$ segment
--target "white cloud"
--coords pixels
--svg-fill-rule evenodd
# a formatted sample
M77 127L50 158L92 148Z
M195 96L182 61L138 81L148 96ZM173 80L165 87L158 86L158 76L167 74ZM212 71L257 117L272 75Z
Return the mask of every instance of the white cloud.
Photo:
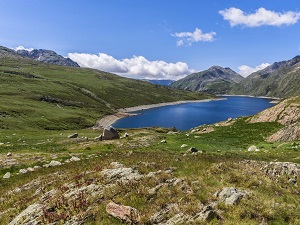
M92 68L108 72L116 73L122 76L131 77L141 79L141 78L148 79L168 79L177 80L195 71L190 69L189 69L187 64L182 62L170 63L163 61L148 61L145 57L141 56L134 56L131 58L127 58L119 60L111 56L104 53L100 53L97 55L93 54L79 53L69 53L68 57L79 64L81 67L85 67Z
M14 49L16 51L20 50L24 50L31 51L35 49L31 48L26 48L22 46L19 46Z
M171 35L180 39L177 42L177 46L183 46L181 45L190 46L195 42L201 42L199 41L205 42L209 42L214 41L214 36L217 34L214 32L206 33L202 33L201 29L197 28L196 28L194 32L183 32L172 34Z
M257 9L255 13L251 14L247 14L241 10L237 8L231 7L231 8L219 11L219 12L223 17L224 20L228 20L231 26L243 25L247 27L257 27L265 25L273 26L290 25L297 23L300 18L300 12L294 12L290 11L283 13L271 11L264 8L261 8Z
M250 75L250 74L263 69L270 65L269 63L263 63L255 67L251 67L246 65L242 65L238 67L239 71L238 73L243 76L245 77L249 75Z

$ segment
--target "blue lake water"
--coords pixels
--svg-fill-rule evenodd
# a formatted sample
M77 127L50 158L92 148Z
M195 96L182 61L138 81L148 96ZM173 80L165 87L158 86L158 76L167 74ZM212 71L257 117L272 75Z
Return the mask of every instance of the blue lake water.
M233 96L225 96L226 100L214 101L207 102L187 103L176 105L165 106L161 107L144 110L133 112L139 115L120 119L112 125L116 128L131 128L152 127L156 126L161 127L175 127L180 130L188 130L194 127L206 124L211 124L222 121L227 120L229 117L234 118L242 116L248 116L253 115L261 111L274 105L271 99L249 97Z

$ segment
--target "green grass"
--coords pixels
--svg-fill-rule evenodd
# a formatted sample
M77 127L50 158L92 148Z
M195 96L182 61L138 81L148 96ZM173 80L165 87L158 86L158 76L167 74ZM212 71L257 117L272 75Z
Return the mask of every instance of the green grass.
M114 113L117 109L127 107L165 102L211 98L211 95L177 90L153 84L147 82L124 78L116 75L96 70L81 68L77 68L43 64L34 61L23 59L18 60L14 59L0 58L0 129L33 129L62 130L79 129L93 126L97 120L105 115Z
M90 140L73 140L65 137L74 131L45 131L41 132L27 131L3 131L4 143L1 147L2 158L9 151L13 152L13 157L18 157L20 164L13 166L5 166L0 169L0 176L9 171L14 175L8 180L0 179L0 191L7 200L0 203L0 212L14 208L0 217L0 223L6 224L29 205L37 201L40 195L34 194L39 187L44 187L43 193L55 189L58 193L52 196L49 205L53 205L56 214L60 219L60 224L64 223L63 215L79 215L88 217L84 224L123 224L119 221L107 215L104 208L108 202L112 201L137 208L141 213L143 223L148 223L151 215L170 204L175 202L183 213L193 215L200 210L196 207L190 207L202 204L206 205L215 200L214 193L224 187L235 187L252 193L237 206L229 207L220 203L216 206L224 220L224 224L258 224L264 220L271 224L296 224L300 221L299 208L300 199L298 195L299 187L293 185L284 177L276 182L265 175L259 166L244 163L245 160L264 161L289 161L300 163L299 155L300 149L294 146L300 146L300 142L284 143L268 143L264 141L265 137L281 128L281 124L273 123L261 123L249 124L245 122L246 118L242 118L228 126L215 126L213 132L207 133L195 132L187 136L185 131L174 134L168 134L170 129L156 128L120 130L121 135L128 131L130 137L119 140L98 142L92 139L100 133L92 129L78 130L79 137L87 136ZM107 189L102 196L91 197L85 194L69 203L62 201L61 197L67 185L75 182L79 188L90 183L104 186L106 181L101 178L100 172L115 160L138 170L141 174L174 168L173 174L162 173L153 178L148 178L138 182L133 182L126 185L119 182L112 188ZM81 161L52 168L43 168L35 172L21 175L16 175L19 169L47 163L54 159L62 162L73 155L80 157ZM159 189L156 195L150 197L148 190L167 180L175 177L184 179L186 184L191 188L193 194L187 194L177 186ZM204 152L196 155L184 155L185 151L192 146ZM254 144L259 148L260 152L248 152L248 147ZM24 191L9 194L10 191L20 187ZM51 222L49 215L45 214L45 222ZM73 208L72 204L81 204L78 209ZM181 149L181 144L188 144L187 148ZM34 186L29 189L23 189L30 184ZM40 181L40 185L33 185L36 181ZM212 224L218 223L217 219L213 220ZM88 211L85 205L86 201L89 206ZM167 143L160 143L164 138ZM204 127L199 127L200 132Z

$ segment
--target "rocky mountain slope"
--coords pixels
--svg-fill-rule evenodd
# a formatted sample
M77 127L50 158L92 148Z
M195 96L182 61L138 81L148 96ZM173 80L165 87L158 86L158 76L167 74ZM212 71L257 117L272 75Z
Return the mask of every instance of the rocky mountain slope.
M20 50L16 51L12 49L4 47L5 46L0 46L0 58L22 59L33 59L33 60L49 64L74 67L79 67L79 65L75 62L70 59L71 58L66 58L62 56L57 54L56 52L49 50L39 49L35 49L31 51L24 50Z
M278 122L286 126L280 130L266 139L271 142L278 141L289 141L300 140L300 96L296 97L290 98L285 100L271 108L265 110L253 117L249 121L250 123L265 122Z
M230 90L232 86L242 81L244 78L229 68L224 68L217 66L213 66L207 70L200 72L192 74L171 84L171 86L175 88L193 91L202 91L215 94L226 94Z
M37 61L43 62L45 63L58 65L75 67L79 67L79 65L75 62L69 58L66 58L62 56L51 50L39 49L35 49L31 51L24 50L20 50L16 51L17 53L25 57L33 59Z
M300 56L297 56L292 59L286 61L276 62L262 70L256 72L250 75L244 79L238 84L234 86L230 92L232 94L238 94L258 96L283 97L288 97L300 95Z

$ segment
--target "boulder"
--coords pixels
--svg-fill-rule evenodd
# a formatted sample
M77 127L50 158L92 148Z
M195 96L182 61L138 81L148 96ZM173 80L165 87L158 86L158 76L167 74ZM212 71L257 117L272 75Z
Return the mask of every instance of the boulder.
M78 137L78 133L76 131L76 133L69 135L68 134L68 138L77 138Z
M9 151L6 156L9 157L13 156L12 155L11 151L10 153Z
M259 149L256 149L258 148L254 145L253 145L249 147L248 150L249 151L259 151Z
M194 153L198 152L198 149L194 147L189 148L186 152L187 153Z
M72 161L80 161L80 158L73 156L69 159L72 163Z
M130 134L126 133L122 136L125 138L129 137L129 135Z
M119 139L120 137L117 131L118 130L116 130L111 126L104 128L102 136L102 140L106 140Z
M120 205L113 202L110 202L106 207L106 212L110 215L123 221L130 224L138 224L140 221L140 214L138 210L132 207L128 206Z
M215 196L218 197L219 201L223 202L227 205L234 205L238 204L241 199L247 195L245 191L239 190L235 188L231 187L229 188L224 188L220 191L215 193Z
M181 147L182 148L184 148L188 146L186 144L182 144Z
M63 164L57 161L53 160L48 164L43 165L43 167L48 167L59 166Z
M2 177L5 179L6 179L10 178L11 174L12 173L9 172L5 173L6 174Z
M28 172L27 169L20 169L19 172L20 174L24 174Z

